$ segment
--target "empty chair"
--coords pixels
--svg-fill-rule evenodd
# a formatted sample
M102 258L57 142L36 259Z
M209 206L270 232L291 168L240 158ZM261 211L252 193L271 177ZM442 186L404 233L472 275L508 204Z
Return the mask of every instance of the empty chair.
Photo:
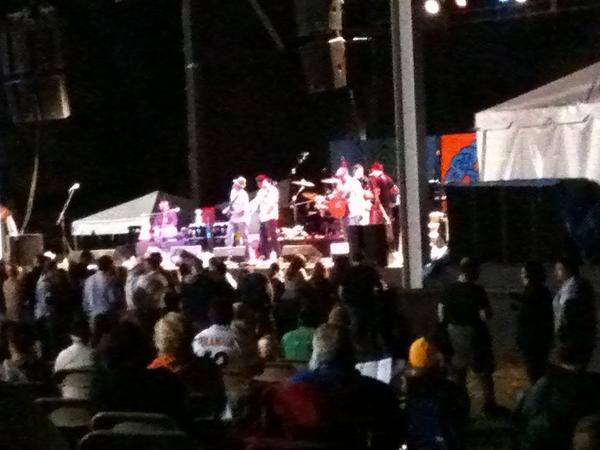
M129 433L105 430L89 432L79 443L79 450L104 450L108 449L113 450L196 450L191 440L185 433L178 431L166 431L151 433Z
M95 412L95 408L89 401L76 399L52 398L39 398L34 402L45 412L52 423L69 443L74 444L89 431L89 424Z
M149 433L160 431L178 431L179 429L177 425L173 419L166 415L161 414L137 412L100 412L93 417L91 421L91 427L93 431L104 430L110 430L129 433Z

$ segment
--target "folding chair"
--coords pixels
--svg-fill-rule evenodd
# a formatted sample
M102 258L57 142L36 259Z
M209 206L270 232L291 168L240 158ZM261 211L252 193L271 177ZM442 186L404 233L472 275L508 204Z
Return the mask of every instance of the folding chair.
M93 417L91 421L91 428L93 431L108 430L131 433L151 433L159 431L178 431L179 429L177 425L173 419L166 415L161 414L138 412L100 412Z
M179 431L166 431L151 433L129 433L104 430L92 432L83 437L79 443L79 450L104 450L108 449L113 450L196 450L191 439L184 433Z
M89 424L95 412L95 408L92 403L86 400L55 398L39 398L35 400L35 404L41 407L55 427L60 431L63 436L70 444L74 444L89 431Z

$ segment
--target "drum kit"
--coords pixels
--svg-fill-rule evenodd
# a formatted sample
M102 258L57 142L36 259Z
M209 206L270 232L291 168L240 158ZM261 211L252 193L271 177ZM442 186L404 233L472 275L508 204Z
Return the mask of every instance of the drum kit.
M321 179L320 183L324 186L325 194L320 194L316 192L316 184L310 181L304 179L292 181L291 184L298 187L298 191L292 197L292 201L290 206L294 212L294 223L298 224L299 209L302 208L304 213L304 225L307 233L314 236L331 236L340 231L339 221L347 216L348 208L348 204L344 195L336 190L339 180L334 177Z

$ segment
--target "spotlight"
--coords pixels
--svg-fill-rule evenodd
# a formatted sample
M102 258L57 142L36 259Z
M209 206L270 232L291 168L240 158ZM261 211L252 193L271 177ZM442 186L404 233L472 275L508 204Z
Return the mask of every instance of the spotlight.
M439 0L426 0L424 4L425 11L429 14L434 15L438 14L439 13L441 8Z
M522 4L526 3L528 1L526 0L515 0L517 3Z
M467 7L467 0L455 0L456 7L463 8Z

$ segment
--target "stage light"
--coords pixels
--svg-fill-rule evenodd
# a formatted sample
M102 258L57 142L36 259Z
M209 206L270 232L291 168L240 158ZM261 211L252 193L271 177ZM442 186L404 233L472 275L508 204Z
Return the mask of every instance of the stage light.
M434 15L438 14L440 12L441 6L439 0L426 0L424 4L425 11L429 14Z
M515 0L517 3L522 4L526 3L528 1L526 0Z
M455 0L456 7L463 8L467 7L467 0Z

